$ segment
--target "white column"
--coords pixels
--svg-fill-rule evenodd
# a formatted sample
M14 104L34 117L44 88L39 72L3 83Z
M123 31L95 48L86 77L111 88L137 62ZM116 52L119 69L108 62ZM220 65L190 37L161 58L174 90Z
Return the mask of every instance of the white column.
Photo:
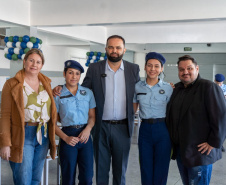
M145 59L146 53L135 52L134 55L134 63L139 65L140 69L140 76L142 79L145 78L145 73L144 69L145 65Z

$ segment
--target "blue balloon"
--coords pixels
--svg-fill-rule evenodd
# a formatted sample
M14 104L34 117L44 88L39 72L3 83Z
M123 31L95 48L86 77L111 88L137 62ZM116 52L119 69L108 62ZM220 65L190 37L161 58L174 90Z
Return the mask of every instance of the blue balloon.
M107 56L105 56L104 58L106 61L107 57Z
M94 54L94 52L90 52L90 56L93 56Z
M101 52L99 52L98 51L97 56L101 56Z
M90 61L91 60L87 59L87 63L90 63Z
M34 43L33 46L33 48L38 48L38 43Z
M92 58L92 56L89 56L88 59L91 60Z
M22 49L19 50L20 55L23 55L24 54L24 50Z
M23 55L19 54L17 55L18 59L22 59L21 56Z
M7 58L10 60L12 60L12 55L11 54L7 54Z
M99 61L95 60L94 59L94 63L97 63Z
M13 42L18 42L19 40L19 36L14 36L13 38Z
M7 36L6 38L5 36L4 41L6 43L9 41Z
M14 55L14 48L9 48L8 51L8 53L12 55L13 53Z
M25 42L21 42L21 48L25 49L26 47L27 49L27 46Z
M24 35L23 37L23 41L27 43L28 41L29 43L30 37L28 35Z
M40 43L40 39L38 38L36 38L36 43L39 44Z
M16 45L16 42L12 42L12 45L15 49Z
M100 56L97 56L96 59L98 62L100 60Z

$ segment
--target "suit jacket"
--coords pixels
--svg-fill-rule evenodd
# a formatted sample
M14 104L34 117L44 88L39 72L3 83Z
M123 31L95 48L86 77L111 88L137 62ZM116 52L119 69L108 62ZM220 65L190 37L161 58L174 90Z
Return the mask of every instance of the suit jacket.
M20 70L14 77L6 81L3 88L2 93L1 113L0 128L0 147L10 146L11 150L11 156L9 160L18 163L22 163L23 153L23 149L25 137L24 107L23 92L24 74L24 70ZM57 119L57 113L55 103L53 98L51 86L50 84L51 80L47 77L41 73L39 73L38 76L39 79L42 83L45 89L49 95L51 100L51 118L48 123L48 136L50 140L50 154L53 159L55 159L56 152L55 135L55 126Z
M222 158L221 147L225 138L226 128L226 108L225 99L222 91L219 86L212 82L201 78L199 75L197 79L185 98L180 112L180 116L178 124L174 129L172 123L170 123L170 112L172 103L180 90L180 87L184 85L181 82L177 84L174 90L170 101L167 106L166 121L171 136L171 138L177 129L179 136L179 144L181 155L182 163L188 167L192 167L202 165L206 165L211 164L218 160ZM199 153L197 145L206 142L214 148L209 155Z
M98 139L99 133L101 128L103 112L105 99L105 77L101 74L105 74L106 59L97 63L90 64L82 85L82 86L90 88L93 91L96 102L96 121L95 125L93 129L93 135L95 139ZM135 88L135 84L140 80L139 73L139 67L137 64L133 64L124 60L123 59L124 65L125 80L126 88L126 101L127 105L126 106L128 122L128 137L132 136L134 120L133 99Z

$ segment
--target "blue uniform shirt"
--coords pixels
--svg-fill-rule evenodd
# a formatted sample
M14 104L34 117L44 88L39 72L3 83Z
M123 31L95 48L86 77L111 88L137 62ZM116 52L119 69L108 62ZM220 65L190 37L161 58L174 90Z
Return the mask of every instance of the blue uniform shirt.
M220 86L223 91L223 93L226 97L226 85L224 84L223 84Z
M159 82L155 85L151 87L145 82L147 81L140 81L136 83L135 88L135 93L133 101L135 103L139 103L139 114L141 118L141 119L158 118L165 118L166 114L166 107L168 102L169 102L173 89L170 84L161 80L159 80Z
M68 126L86 124L88 121L88 115L89 109L95 108L97 106L96 105L93 93L89 88L83 87L78 84L78 89L76 95L74 95L67 89L65 85L64 84L63 88L61 92L61 95L54 98L56 103L57 111L59 114L61 121L62 126Z

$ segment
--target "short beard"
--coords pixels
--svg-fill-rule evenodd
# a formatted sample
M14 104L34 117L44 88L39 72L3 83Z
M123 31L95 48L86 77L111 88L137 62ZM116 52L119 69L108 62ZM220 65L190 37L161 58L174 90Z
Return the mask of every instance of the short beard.
M121 61L123 57L123 54L118 56L119 57L112 57L108 54L107 53L107 57L110 62L114 62L115 63Z

